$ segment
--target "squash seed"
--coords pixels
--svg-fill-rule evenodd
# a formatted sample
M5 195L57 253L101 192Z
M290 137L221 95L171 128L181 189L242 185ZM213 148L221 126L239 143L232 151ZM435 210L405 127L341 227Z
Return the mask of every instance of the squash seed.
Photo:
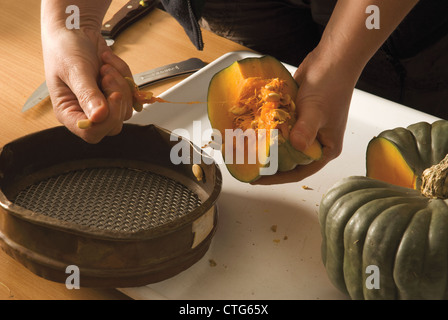
M133 109L137 112L141 112L143 109L143 105L137 102L134 102L133 107Z
M203 178L204 174L202 168L197 164L193 164L192 169L192 171L195 177L196 177L198 181L201 181Z
M291 100L290 103L289 107L291 111L295 111L296 107L295 103L293 103L295 102Z
M286 106L290 104L291 102L291 98L289 94L285 94L282 98L281 100L281 104Z
M78 128L83 129L87 129L91 127L92 126L92 122L88 119L81 119L83 120L79 120L77 123Z
M284 122L285 121L290 117L288 112L285 111L281 109L277 109L275 110L274 119L276 120Z
M247 111L245 107L243 106L241 107L237 105L234 106L229 110L232 114L236 116L243 115Z
M269 93L266 100L270 102L276 102L280 101L280 95L278 93L272 92L270 93Z

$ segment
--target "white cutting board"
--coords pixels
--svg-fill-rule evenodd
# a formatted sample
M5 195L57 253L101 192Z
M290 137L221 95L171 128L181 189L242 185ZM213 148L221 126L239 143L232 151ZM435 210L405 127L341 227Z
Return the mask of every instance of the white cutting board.
M384 130L421 121L434 122L437 118L355 89L351 105L342 154L316 174L300 182L273 186L254 186L240 182L230 176L224 164L220 164L223 177L223 187L218 202L219 213L218 228L207 254L189 269L167 280L137 288L119 288L126 294L135 299L304 299L348 299L345 295L339 293L329 281L322 263L320 250L321 238L317 215L319 204L323 194L337 181L349 175L365 175L365 149L371 138ZM202 131L210 128L205 103L192 105L162 104L147 105L142 113L136 113L129 122L140 124L156 124L169 130L186 129L186 136L199 146L205 145L210 139L193 136L193 121L200 121ZM206 101L209 82L214 74L239 59L259 55L249 52L242 51L227 53L161 95L164 99L172 101ZM221 154L205 147L218 163L222 163ZM292 74L295 70L293 66L286 65ZM312 188L307 190L301 187L306 186Z

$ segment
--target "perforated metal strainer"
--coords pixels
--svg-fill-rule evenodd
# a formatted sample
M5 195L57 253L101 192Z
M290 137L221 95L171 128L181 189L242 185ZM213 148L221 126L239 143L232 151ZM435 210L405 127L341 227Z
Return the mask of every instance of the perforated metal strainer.
M95 145L85 143L62 127L45 130L22 138L5 145L0 154L0 244L4 250L36 274L54 281L65 282L68 275L65 271L68 265L76 265L80 271L81 286L109 287L125 287L142 285L166 279L186 269L202 257L208 249L216 228L217 218L216 201L221 189L221 174L216 164L200 163L204 179L198 180L192 172L192 163L174 165L170 159L170 152L173 146L180 141L170 141L171 132L153 125L145 126L126 124L120 135L107 138ZM202 152L189 142L191 160L194 152Z

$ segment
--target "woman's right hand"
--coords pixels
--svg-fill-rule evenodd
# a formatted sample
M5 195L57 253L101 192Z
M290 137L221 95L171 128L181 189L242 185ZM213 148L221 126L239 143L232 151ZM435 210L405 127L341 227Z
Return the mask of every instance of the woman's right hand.
M81 17L81 25L79 29L67 29L65 25L65 9L69 2L62 1L42 1L42 41L46 80L56 118L71 131L89 143L96 143L106 136L118 134L121 130L123 122L131 117L133 100L132 92L124 77L132 77L132 73L126 63L112 52L101 35L100 31L102 19L107 8L107 1L95 1L96 10L83 8L90 1L78 1ZM78 128L78 121L88 119L93 125L86 129Z

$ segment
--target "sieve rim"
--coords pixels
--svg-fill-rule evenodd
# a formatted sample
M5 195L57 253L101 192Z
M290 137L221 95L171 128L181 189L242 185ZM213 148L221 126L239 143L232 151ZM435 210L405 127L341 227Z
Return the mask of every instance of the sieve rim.
M186 214L164 224L146 229L138 230L133 232L129 232L120 230L100 229L87 225L83 225L70 221L63 221L45 214L37 212L16 204L7 198L3 191L0 188L0 205L10 213L29 222L54 229L84 236L94 237L103 239L126 240L134 241L138 239L143 240L155 238L162 234L168 234L191 223L209 211L214 208L221 190L222 181L221 174L217 171L215 187L212 192L205 201L204 201L197 207Z
M16 204L8 198L1 185L0 188L0 205L6 212L26 221L40 226L87 237L94 237L100 239L119 240L124 241L145 240L150 239L173 232L189 224L202 216L214 208L222 188L222 175L219 167L215 161L206 165L211 173L209 179L213 179L213 189L208 194L206 199L197 207L186 214L164 224L150 228L129 232L120 230L102 229L79 224L69 221L63 221L44 214L33 211ZM152 124L143 126L130 124L125 124L123 129L136 127L140 130L154 129L165 136L164 138L169 137L170 131ZM85 159L78 159L70 163L64 162L59 165L77 169L82 166L86 167ZM60 127L55 127L25 136L16 140L18 141L34 137L42 133L46 133L55 130L63 130L66 128ZM184 178L195 184L200 188L200 181L194 181L194 176ZM184 185L186 184L175 178L162 174L165 177L174 180ZM135 167L129 166L128 169L142 169L139 167ZM199 148L190 142L192 148ZM0 149L0 154L4 152L4 147ZM89 159L95 161L101 161L97 159ZM119 161L124 159L113 159ZM192 163L190 164L190 169L191 172ZM152 172L160 175L158 172Z

